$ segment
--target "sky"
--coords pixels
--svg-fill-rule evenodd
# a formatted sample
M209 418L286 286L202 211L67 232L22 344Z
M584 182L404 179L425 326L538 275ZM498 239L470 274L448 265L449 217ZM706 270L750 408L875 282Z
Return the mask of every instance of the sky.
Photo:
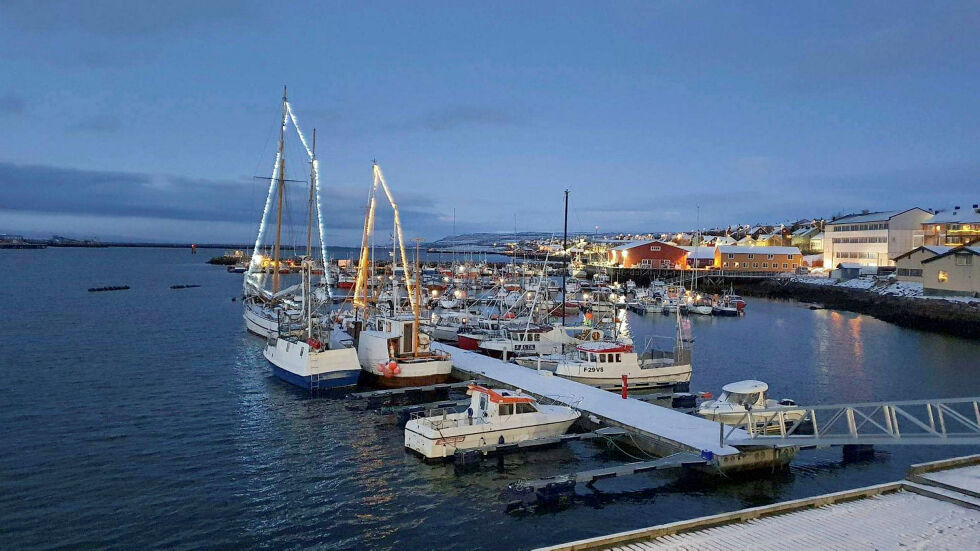
M249 242L255 239L273 166L283 85L306 135L316 127L327 241L331 245L359 244L372 160L379 161L401 210L405 236L434 240L456 231L562 231L562 190L570 190L569 230L611 232L669 231L827 216L864 209L938 208L980 202L980 3L974 2L492 2L304 2L4 0L0 13L0 232L156 241ZM294 137L287 136L287 178L303 179L310 170ZM380 211L379 234L391 225L389 211ZM301 188L287 202L302 207Z

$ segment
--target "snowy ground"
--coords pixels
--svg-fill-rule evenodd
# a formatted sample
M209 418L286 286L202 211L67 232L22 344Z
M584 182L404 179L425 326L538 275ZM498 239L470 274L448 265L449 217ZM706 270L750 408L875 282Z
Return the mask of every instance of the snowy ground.
M865 290L881 295L897 296L935 300L943 300L954 302L975 303L980 304L980 298L957 296L927 296L923 294L923 288L921 283L904 282L898 281L893 282L868 276L863 276L853 279L840 282L827 277L803 276L792 277L792 281L809 285L830 286Z

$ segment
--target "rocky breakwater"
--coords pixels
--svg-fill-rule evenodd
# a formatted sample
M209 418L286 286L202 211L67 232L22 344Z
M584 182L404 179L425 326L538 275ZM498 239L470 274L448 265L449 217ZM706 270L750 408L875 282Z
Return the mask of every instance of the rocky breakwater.
M830 285L819 285L789 280L765 280L738 285L736 289L744 295L793 300L819 304L827 308L847 310L868 315L900 326L938 332L970 338L980 339L980 301L954 300L935 298L896 296L878 293L874 290Z

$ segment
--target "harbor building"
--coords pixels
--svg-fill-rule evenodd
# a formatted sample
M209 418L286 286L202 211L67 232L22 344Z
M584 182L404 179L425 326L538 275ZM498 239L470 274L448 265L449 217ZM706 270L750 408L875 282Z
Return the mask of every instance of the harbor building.
M973 204L971 209L961 209L958 205L949 211L940 211L932 218L923 224L924 236L924 243L930 245L954 246L967 245L980 240L980 204Z
M959 246L921 261L923 293L927 295L947 295L980 296L980 249L980 245L975 246Z
M648 268L681 269L687 265L688 251L680 246L656 240L646 240L629 242L610 249L608 260L614 265L620 265L625 268Z
M896 276L899 281L918 283L923 283L923 278L922 261L944 253L951 249L951 247L941 246L923 245L905 253L893 259L896 267Z
M903 211L869 212L841 217L830 221L826 225L823 247L824 251L824 267L836 266L841 263L855 263L868 266L893 266L895 257L923 244L923 224L933 217L933 213L921 208L915 207Z
M731 271L772 272L791 272L797 270L802 264L802 256L798 247L764 247L756 246L752 247L722 246L715 249L714 268Z

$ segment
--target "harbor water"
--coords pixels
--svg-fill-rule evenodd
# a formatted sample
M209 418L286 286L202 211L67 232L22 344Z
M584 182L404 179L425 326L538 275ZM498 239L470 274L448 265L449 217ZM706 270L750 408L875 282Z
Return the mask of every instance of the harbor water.
M595 491L580 487L576 501L564 509L515 514L505 512L500 493L508 483L630 461L631 457L582 442L488 461L480 472L457 475L451 465L427 465L403 450L403 433L389 416L350 408L344 399L310 396L273 378L261 352L263 340L245 333L241 316L241 276L204 263L209 254L167 249L52 249L0 252L0 343L4 383L0 388L0 523L3 549L147 548L494 549L529 548L763 504L900 479L909 464L978 451L972 448L912 447L879 448L871 460L845 464L838 449L801 452L787 471L749 479L679 480L665 472L600 482ZM724 383L751 378L767 381L773 398L792 398L803 405L979 395L980 342L906 329L853 313L810 309L798 303L751 299L743 318L694 317L694 391L718 392ZM630 314L630 329L638 346L654 335L673 335L673 318ZM89 293L87 288L128 285L130 290ZM201 287L171 290L182 283Z

